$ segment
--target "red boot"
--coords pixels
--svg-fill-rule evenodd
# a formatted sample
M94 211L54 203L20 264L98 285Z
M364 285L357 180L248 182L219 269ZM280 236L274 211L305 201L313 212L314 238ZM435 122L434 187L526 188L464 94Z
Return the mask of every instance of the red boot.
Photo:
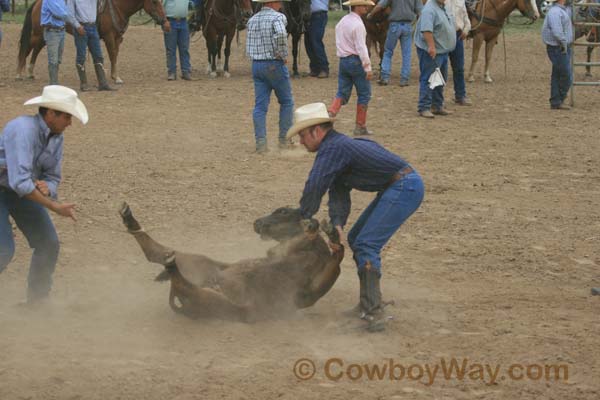
M363 104L357 104L356 119L356 126L353 132L354 135L357 136L372 135L374 132L367 130L366 123L368 106Z
M333 101L328 110L329 115L331 118L335 117L340 110L342 105L342 98L336 97L335 97Z

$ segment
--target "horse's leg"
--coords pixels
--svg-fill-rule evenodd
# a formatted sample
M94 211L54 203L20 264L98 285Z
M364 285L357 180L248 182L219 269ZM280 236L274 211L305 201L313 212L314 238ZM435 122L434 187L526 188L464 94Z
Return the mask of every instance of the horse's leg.
M493 50L498 41L496 37L486 42L485 51L485 59L484 82L487 83L492 83L493 81L490 74L491 62L492 58Z
M594 49L594 47L592 46L588 46L587 49L587 63L590 63L591 61L591 56ZM588 77L592 77L591 68L590 64L589 66L588 64L586 67L586 72L585 76Z
M16 79L19 80L23 79L22 75L25 68L27 62L27 58L31 52L35 47L35 37L32 37L30 41L27 45L23 45L23 49L19 51L18 60ZM33 79L33 66L30 67L31 73L28 68L27 78ZM37 50L38 53L41 50ZM30 59L30 64L32 63Z
M292 34L292 44L293 66L292 64L293 71L293 75L291 75L295 78L299 77L298 67L298 63L297 62L298 58L299 42L302 34L297 32Z
M118 53L116 41L113 32L108 32L103 35L104 40L106 49L111 63L111 77L115 83L122 83L122 81L117 75L117 65L116 67L117 59L117 53Z
M480 48L483 42L483 36L481 33L477 33L473 38L473 42L472 57L471 64L468 76L468 82L475 82L474 73L475 69L479 55Z
M33 49L32 53L27 70L27 79L31 79L31 80L35 79L34 73L34 69L37 58L44 46L44 43L37 43Z
M223 77L228 78L231 76L229 72L229 60L231 52L231 43L235 34L235 28L234 30L229 32L227 35L225 45L224 53L225 57L224 68L224 72Z
M220 73L224 71L221 55L222 53L222 48L225 36L224 33L219 33L218 37L217 50L217 54L218 58L217 63L217 73Z

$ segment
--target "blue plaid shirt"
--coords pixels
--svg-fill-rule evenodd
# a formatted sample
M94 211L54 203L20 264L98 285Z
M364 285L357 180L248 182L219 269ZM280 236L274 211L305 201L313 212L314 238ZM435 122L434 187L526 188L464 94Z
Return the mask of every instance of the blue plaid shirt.
M247 24L247 29L246 54L253 60L272 60L279 59L284 60L288 57L287 40L287 33L286 29L287 21L285 15L268 7L263 7L258 13L251 17Z
M545 17L542 29L542 40L546 45L555 46L564 46L565 48L573 42L573 34L571 18L571 8L558 4L554 4L550 9Z
M326 191L329 190L329 214L333 225L345 226L351 207L350 191L354 189L370 192L377 192L385 190L395 174L409 164L398 156L392 153L376 142L367 139L359 138L354 139L330 129L320 144L312 169L306 182L304 190L300 203L300 209L303 218L311 218L319 209L321 200Z

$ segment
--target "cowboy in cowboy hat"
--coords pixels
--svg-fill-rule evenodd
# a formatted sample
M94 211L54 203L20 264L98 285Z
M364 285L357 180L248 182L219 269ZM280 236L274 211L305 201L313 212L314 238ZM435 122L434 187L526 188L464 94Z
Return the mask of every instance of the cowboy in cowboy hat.
M382 267L380 254L383 247L397 230L420 206L424 193L424 187L420 176L406 161L375 142L364 138L352 138L338 132L333 127L334 118L330 116L324 103L312 103L299 108L294 112L295 122L288 132L288 139L298 134L301 143L310 152L316 152L316 157L306 183L300 203L300 211L303 218L311 218L319 209L323 195L329 191L329 215L341 238L351 207L350 193L352 189L378 193L374 199L358 219L347 235L348 243L353 252L360 282L360 303L351 312L369 322L368 330L383 330L383 305L381 297L380 282ZM334 252L339 250L338 245L330 244Z
M343 17L338 23L335 28L337 55L340 59L339 63L338 86L337 94L329 108L330 115L336 116L343 105L347 104L354 86L357 92L356 123L353 134L357 136L373 134L366 128L367 110L371 95L372 68L368 50L366 46L366 29L361 17L366 15L371 7L375 5L371 0L351 0L342 4L351 7L352 12Z
M59 251L59 243L56 231L46 208L62 216L75 220L74 203L61 203L57 201L57 191L61 178L61 168L63 152L63 132L71 123L72 115L86 125L88 119L87 109L72 89L57 85L44 86L42 95L28 100L24 105L39 106L39 114L32 116L21 116L7 123L0 137L0 273L4 270L12 259L15 247L9 215L13 219L34 250L30 265L28 280L27 303L37 303L48 296Z

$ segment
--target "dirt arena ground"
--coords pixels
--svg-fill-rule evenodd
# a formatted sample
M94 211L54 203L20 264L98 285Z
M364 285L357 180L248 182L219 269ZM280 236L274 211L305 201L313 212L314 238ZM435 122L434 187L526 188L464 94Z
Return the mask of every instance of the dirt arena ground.
M599 126L600 93L594 88L579 89L577 107L570 112L550 111L548 105L550 67L537 30L507 35L508 76L504 75L501 46L496 53L492 85L484 84L480 67L477 82L467 87L475 106L465 109L448 104L454 115L429 121L416 116L417 87L415 67L411 87L398 88L400 56L394 58L393 85L374 88L368 121L377 141L407 158L426 180L426 198L421 208L393 238L384 252L383 294L397 302L389 311L395 318L384 333L370 335L339 313L356 303L358 285L351 257L344 260L342 275L331 291L313 307L279 320L246 324L214 320L192 321L174 314L167 305L168 285L152 282L160 267L147 263L132 237L125 234L117 214L118 204L126 200L150 233L165 244L228 261L261 256L272 243L261 242L252 231L252 221L280 206L297 204L313 157L302 149L280 152L275 148L265 156L254 155L252 122L253 90L249 62L243 56L243 42L233 49L231 78L211 80L204 74L206 53L203 41L194 39L191 48L195 82L167 82L161 30L148 26L132 26L126 34L119 61L124 84L118 92L82 94L91 116L88 126L76 122L67 130L61 199L78 203L79 222L54 218L63 244L50 306L39 312L24 312L14 305L23 300L30 253L21 234L16 230L17 254L9 268L0 275L0 400L177 399L599 399L600 351L598 344L600 297L591 296L589 288L600 285L598 242L600 227L600 155ZM45 49L39 56L36 81L14 81L19 25L4 24L4 41L0 53L0 125L26 112L21 103L39 94L47 76ZM336 90L337 66L331 27L325 35L334 75L325 81L306 78L292 81L296 106L315 101L329 102ZM63 83L77 88L73 42L68 37L60 75ZM354 105L345 106L336 125L343 133L353 129ZM350 222L354 221L373 195L355 192ZM269 139L275 144L277 104L274 98L269 117ZM443 376L453 358L471 374ZM312 360L317 370L309 380L311 364L293 366L302 358ZM301 69L307 71L307 59L302 50Z

